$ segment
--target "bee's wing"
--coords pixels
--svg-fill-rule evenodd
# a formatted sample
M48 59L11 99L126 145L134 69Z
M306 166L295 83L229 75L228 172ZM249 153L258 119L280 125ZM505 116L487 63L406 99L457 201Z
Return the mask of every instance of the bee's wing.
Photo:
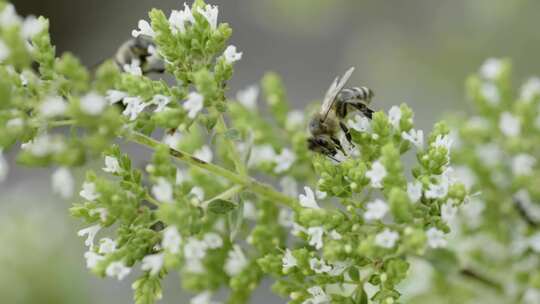
M325 95L320 111L320 115L326 119L328 113L331 109L339 92L341 91L349 79L353 72L355 68L351 66L341 78L336 77L334 81L329 88Z

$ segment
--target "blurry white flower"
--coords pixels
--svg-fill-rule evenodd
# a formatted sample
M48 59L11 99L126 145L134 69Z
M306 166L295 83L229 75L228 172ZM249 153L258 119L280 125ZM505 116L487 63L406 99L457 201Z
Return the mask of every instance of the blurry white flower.
M533 167L534 167L537 161L534 157L528 154L519 154L512 159L512 171L515 176L520 176L524 175L526 176L531 175L533 171Z
M230 45L229 45L224 52L224 56L225 60L228 64L231 64L242 59L243 52L237 52L237 50L236 46Z
M382 182L385 177L386 177L387 173L386 169L385 168L380 161L376 160L372 165L372 166L369 171L366 172L366 177L370 179L371 183L371 186L375 188L382 188Z
M352 261L350 260L346 260L348 261L337 261L332 263L332 270L328 273L332 276L337 276L341 275L344 271L352 265Z
M218 302L212 301L211 296L212 298L212 294L210 291L206 291L201 293L194 297L190 300L190 304L221 304L221 302Z
M317 274L326 273L330 272L332 269L332 267L326 264L324 260L323 259L311 258L309 261L310 268Z
M97 208L89 210L89 215L91 216L95 216L93 215L99 214L100 219L104 222L107 220L108 212L109 211L105 208Z
M135 39L136 38L140 35L148 36L153 38L155 37L155 33L148 21L144 20L139 20L138 25L138 30L134 30L132 31L132 35Z
M385 248L393 248L398 240L399 239L399 235L398 233L387 228L385 228L382 232L378 233L375 237L375 244L380 247Z
M83 189L79 192L80 196L89 201L93 201L100 197L100 194L96 192L96 187L94 183L90 182L84 182L82 186Z
M208 248L206 242L197 239L193 237L189 237L184 247L184 256L186 259L190 259L199 260L205 257L207 248Z
M177 130L175 130L175 131L173 134L167 133L163 136L162 142L166 144L168 146L173 149L178 149L180 143L183 137L181 132Z
M0 182L3 182L6 178L8 174L9 170L9 166L5 158L4 158L2 149L0 149Z
M13 4L9 3L4 6L4 8L0 14L0 27L4 28L8 28L21 23L21 17L17 14Z
M498 104L500 101L500 95L497 86L492 83L483 83L480 89L480 92L482 96L489 104L494 105Z
M503 152L501 148L497 144L493 143L488 144L480 145L476 147L475 153L477 158L485 165L489 167L495 166L501 162L503 156Z
M236 98L240 104L241 104L246 108L254 112L257 108L257 100L259 93L259 89L257 85L252 85L250 86L237 92L236 97Z
M122 280L131 272L131 268L127 267L123 261L117 261L110 263L106 269L105 274L109 277L117 278L118 280Z
M246 219L253 220L257 220L257 210L254 204L250 201L245 200L243 206L243 217Z
M106 258L92 251L88 251L84 253L84 257L86 260L86 267L89 269L93 269L99 262L104 260Z
M85 245L91 248L93 247L93 245L95 237L99 231L102 227L98 224L82 229L77 232L78 236L84 236L86 235L87 237L85 241Z
M302 304L327 304L331 303L331 299L324 291L320 286L314 286L307 289L308 292L312 297L305 300Z
M392 106L389 111L388 117L390 122L393 126L394 128L399 130L400 124L400 122L402 115L400 107L396 106Z
M305 188L304 186L305 195L300 193L299 198L299 202L301 206L305 208L320 209L315 199L315 195L311 188L306 186Z
M189 273L197 274L201 274L205 273L206 270L204 265L203 264L201 259L186 259L184 266L184 270Z
M186 27L186 21L192 24L196 23L190 8L190 7L184 2L184 10L179 11L173 9L168 20L172 31L174 35L179 32L181 33L185 33Z
M408 133L406 132L402 132L402 138L410 142L414 145L416 146L416 148L420 150L423 149L424 141L423 135L423 131L419 130L411 129Z
M123 104L127 106L126 107L122 113L124 115L129 117L130 121L132 121L136 119L140 113L144 110L147 105L144 102L140 97L125 97L123 100Z
M536 77L531 77L533 78L528 79L525 83L521 88L520 93L520 98L525 101L529 102L536 98L540 95L540 78Z
M308 240L309 245L314 247L318 250L320 250L323 246L323 235L324 231L323 227L309 227L306 232L307 233L309 237L309 242Z
M58 153L64 151L65 145L62 139L58 137L52 137L47 134L48 133L44 133L39 135L32 140L28 142L21 144L21 149L28 151L34 155L40 157L48 155L52 153Z
M250 156L248 163L248 167L251 167L259 165L263 163L269 162L273 162L276 157L276 154L272 146L268 144L264 144L266 145L254 146L251 151Z
M24 120L21 118L15 118L8 120L6 123L6 128L22 128L24 125Z
M116 90L108 90L106 95L105 98L109 103L110 104L114 104L121 101L125 98L129 96L129 94L125 92Z
M168 226L168 227L164 229L163 234L161 245L166 251L168 251L173 254L179 253L182 240L181 236L180 236L176 227L177 226Z
M274 167L274 172L277 174L282 173L288 170L296 160L296 156L290 149L286 148L284 148L279 155L277 155L275 159L276 165L275 169Z
M196 92L192 92L188 94L188 98L182 105L185 110L188 111L188 116L190 119L194 119L197 115L203 108L204 104L204 97L200 94Z
M279 213L278 218L278 223L283 227L292 227L294 223L294 215L292 211L288 209L282 208Z
M222 247L223 245L223 241L220 235L216 233L212 232L211 232L204 234L203 240L206 244L208 248L212 249L216 249Z
M454 200L448 200L448 201L444 203L441 207L441 217L443 221L447 224L450 224L453 219L454 219L457 212L457 207L454 206Z
M194 195L197 200L202 201L204 200L205 195L204 190L200 187L196 186L192 188L189 194Z
M494 80L498 79L502 71L503 65L501 60L500 59L492 58L488 58L483 64L480 69L480 75L484 78L490 80Z
M206 145L205 145L193 153L193 156L197 158L206 162L211 162L213 158L213 153L210 147Z
M342 239L342 235L334 229L330 231L329 235L331 239L336 240L340 240Z
M148 255L144 257L142 261L141 270L145 271L149 271L150 275L154 276L157 275L163 266L164 262L164 254L162 253L157 253L159 254Z
M386 214L389 210L387 203L380 199L376 199L375 201L371 202L368 203L366 207L367 209L364 214L364 219L368 221L376 220L380 220L383 219Z
M415 181L414 183L410 182L407 185L407 191L409 199L414 203L419 201L419 200L422 196L422 183L418 182L420 181Z
M369 119L366 117L358 114L354 116L353 120L349 119L347 123L348 126L353 129L359 132L366 132L370 131L371 127L371 123Z
M297 183L295 179L289 176L284 176L279 182L281 188L283 193L289 196L293 197L297 197L298 195L297 187Z
M507 136L510 137L515 137L519 135L521 131L521 123L518 117L515 116L508 112L503 112L501 115L499 122L499 127L502 133Z
M171 97L159 94L157 95L156 95L152 98L151 103L152 104L156 105L156 110L155 108L154 112L158 113L163 111L170 102L171 101Z
M224 271L230 276L235 276L242 272L248 265L248 260L245 256L240 246L234 245L232 250L228 252L228 257L225 263Z
M0 39L0 63L4 61L4 60L8 58L11 52L11 51L4 41Z
M292 110L287 114L286 123L286 127L288 130L292 130L299 127L303 126L305 118L305 115L303 111L296 110Z
M125 72L132 75L137 76L141 76L143 75L142 70L140 65L140 61L136 59L134 59L128 64L124 64L122 67L124 71Z
M179 169L176 170L175 183L176 185L180 185L185 181L186 181L188 177L185 176L185 172Z
M292 268L297 266L297 260L289 249L287 248L282 258L283 270L285 272Z
M526 289L523 296L523 304L535 304L540 303L540 289L530 287Z
M443 135L439 134L436 138L435 142L432 143L433 146L437 148L442 147L446 149L448 151L450 151L452 145L452 141L450 136L448 135Z
M102 113L107 106L107 102L105 98L97 93L91 92L81 97L80 103L81 111L86 114L94 116Z
M212 30L216 30L217 28L217 23L218 15L219 11L217 6L215 6L207 4L203 9L199 7L198 12L205 17L205 18L208 22Z
M105 156L105 166L103 169L103 171L110 173L119 173L121 169L120 165L117 158L112 156Z
M443 179L442 178L439 184L430 184L428 189L425 193L426 198L433 199L441 198L445 197L448 193L449 185L449 183Z
M159 177L156 184L152 186L152 193L155 198L159 201L163 203L172 203L174 199L173 198L173 190L172 186L165 178L161 177Z
M108 254L114 252L116 249L116 242L113 240L109 238L104 238L99 241L99 250L98 250L100 254Z
M470 201L464 204L460 207L460 211L464 214L464 221L466 225L472 228L477 228L481 224L483 219L482 214L485 208L485 203L478 199L471 199Z
M33 15L29 15L31 16L26 17L21 27L21 35L23 39L31 39L36 35L42 32L45 28L45 24Z
M67 104L62 97L56 96L52 96L45 98L45 100L41 103L40 108L40 114L47 118L50 118L58 116L63 115L67 109Z
M433 227L426 232L428 246L432 248L439 248L446 247L447 243L447 241L444 237L444 232Z
M467 190L470 190L472 187L476 182L476 178L475 174L469 167L465 166L456 166L458 167L454 167L454 171L455 179L458 180L464 184Z
M51 181L53 192L59 195L63 198L67 199L73 196L75 186L73 177L69 169L65 167L60 167L53 173L51 177Z

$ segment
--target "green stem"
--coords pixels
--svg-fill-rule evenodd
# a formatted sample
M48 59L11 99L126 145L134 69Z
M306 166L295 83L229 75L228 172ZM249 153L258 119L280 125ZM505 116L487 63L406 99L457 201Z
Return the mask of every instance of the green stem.
M244 189L244 186L239 185L235 185L229 189L210 199L202 203L202 207L206 209L209 204L213 201L217 199L221 199L225 200L229 199L233 196L240 192Z
M225 178L234 183L244 187L250 191L276 203L282 204L292 208L298 206L298 202L295 199L277 191L272 187L266 184L260 182L248 176L244 176L214 164L203 161L185 152L172 149L169 150L170 155L178 160L193 166ZM154 149L161 145L159 141L138 132L132 132L125 135L128 140L148 147Z
M228 155L233 162L235 166L236 172L243 176L247 176L247 170L244 162L240 159L238 151L235 145L230 139L224 138L225 146ZM216 125L217 131L221 133L225 133L228 129L227 125L224 119L223 115L220 114Z

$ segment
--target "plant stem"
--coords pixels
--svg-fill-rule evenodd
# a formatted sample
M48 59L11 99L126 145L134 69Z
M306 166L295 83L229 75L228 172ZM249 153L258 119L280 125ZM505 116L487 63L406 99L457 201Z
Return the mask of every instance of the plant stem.
M247 171L246 167L243 162L239 157L238 151L234 143L230 139L224 138L225 146L228 155L234 163L237 174L238 172L242 176L247 176ZM223 116L220 113L216 126L218 132L225 133L228 129L227 125Z
M170 155L178 160L193 166L223 177L236 184L243 186L249 191L259 195L276 203L282 204L292 208L298 206L296 199L283 194L277 191L272 187L266 184L260 182L248 176L244 176L214 164L203 161L185 152L173 149L169 149ZM124 135L128 140L148 147L154 149L161 145L159 141L140 133L136 132L132 132Z
M487 278L480 274L472 270L467 268L462 268L459 273L463 276L474 280L485 285L494 289L500 292L504 291L503 290L502 286L498 283L488 278Z
M202 207L206 209L210 203L211 202L217 199L221 199L226 200L230 198L240 192L244 189L244 186L240 185L235 185L229 189L210 199L202 203Z

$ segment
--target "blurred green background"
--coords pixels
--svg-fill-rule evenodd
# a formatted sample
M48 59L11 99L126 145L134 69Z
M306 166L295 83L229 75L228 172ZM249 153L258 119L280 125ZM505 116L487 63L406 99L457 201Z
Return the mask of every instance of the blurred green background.
M375 109L387 109L392 105L407 101L416 113L416 120L420 127L427 128L446 113L469 111L463 91L464 78L489 57L509 57L514 61L516 83L540 70L540 61L536 60L540 50L537 22L540 10L540 1L528 0L379 1L315 0L216 0L212 3L220 6L220 20L230 23L234 30L232 41L245 55L236 67L236 76L231 84L234 91L258 81L265 71L272 70L281 74L288 88L290 99L298 109L321 97L332 79L350 66L357 66L350 84L371 86L376 92ZM51 169L33 170L12 166L8 180L0 186L0 244L4 245L0 253L0 293L5 303L131 303L130 281L114 282L108 279L98 279L85 270L83 257L83 242L75 235L79 225L68 217L69 203L54 197L49 190ZM167 10L182 7L181 1L159 0L16 0L15 4L20 14L44 15L51 19L52 36L59 52L71 51L90 66L113 54L119 44L129 37L131 30L151 7ZM162 303L180 303L185 297L179 295L178 278L172 275L165 288L165 297ZM283 303L263 288L256 296L254 303ZM412 289L428 288L418 283ZM13 153L9 157L13 164Z

